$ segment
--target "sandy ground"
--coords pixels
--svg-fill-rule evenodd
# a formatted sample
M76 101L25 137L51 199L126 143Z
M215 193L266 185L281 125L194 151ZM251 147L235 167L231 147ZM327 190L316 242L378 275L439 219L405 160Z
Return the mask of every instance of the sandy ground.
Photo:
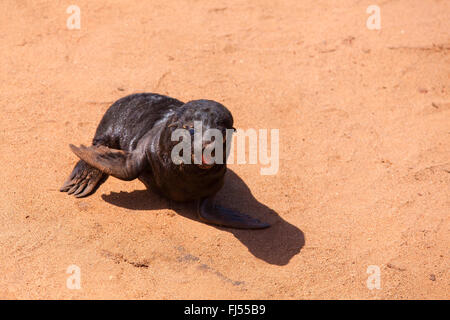
M1 0L0 5L1 170L0 217L0 298L58 298L251 299L360 298L365 299L450 298L449 256L450 196L450 2L445 0L339 1L296 0L274 1L159 1L31 1ZM280 129L280 171L274 176L260 176L260 165L231 165L226 185L219 195L222 203L273 223L272 228L261 231L239 231L212 227L196 221L192 205L175 204L146 191L140 181L126 182L111 178L92 196L79 200L58 191L77 160L67 144L89 144L102 115L111 103L127 94L144 91L167 94L184 101L202 98L219 100L233 112L236 128ZM366 29L367 7L377 3L381 9L381 31ZM81 7L81 30L68 30L66 9L71 3ZM81 269L81 290L66 288L67 268L74 263ZM367 289L368 266L380 267L380 289Z

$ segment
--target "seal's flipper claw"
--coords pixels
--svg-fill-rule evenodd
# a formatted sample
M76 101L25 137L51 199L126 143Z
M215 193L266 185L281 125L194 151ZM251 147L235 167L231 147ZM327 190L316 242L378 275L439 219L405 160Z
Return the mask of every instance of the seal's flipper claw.
M128 181L137 178L143 167L142 155L143 154L114 149L101 145L87 147L83 145L77 147L71 144L70 147L73 152L82 160L106 174L111 175L117 178Z
M240 212L218 206L211 203L206 199L200 203L198 211L199 218L206 223L211 224L227 227L241 229L262 229L270 227L270 225Z
M73 170L68 179L64 183L60 190L62 192L66 192L70 195L72 194L78 198L87 196L95 192L100 185L107 179L108 175L104 174L99 170L91 166L84 161L80 160L76 165Z

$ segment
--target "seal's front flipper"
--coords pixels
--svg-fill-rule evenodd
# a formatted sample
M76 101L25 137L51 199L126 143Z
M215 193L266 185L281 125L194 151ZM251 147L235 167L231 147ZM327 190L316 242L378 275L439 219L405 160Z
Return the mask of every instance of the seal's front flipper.
M215 205L213 199L207 198L200 201L198 208L199 219L207 223L221 226L242 229L261 229L270 227L270 225L266 223L260 221L245 214L229 209L228 209Z
M108 175L93 167L88 164L81 159L75 166L71 174L60 189L61 192L67 192L69 195L72 194L76 197L79 198L87 196L95 192L98 188L108 177Z
M101 145L87 147L83 145L79 147L72 145L70 145L71 150L82 160L106 174L111 175L122 180L132 180L138 177L140 173L144 168L146 163L145 154L137 152L130 152L114 149Z

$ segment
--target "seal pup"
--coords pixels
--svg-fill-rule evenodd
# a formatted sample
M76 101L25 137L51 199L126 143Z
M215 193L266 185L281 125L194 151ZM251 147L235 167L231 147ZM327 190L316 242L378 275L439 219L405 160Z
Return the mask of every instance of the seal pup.
M98 188L110 175L119 179L127 181L138 179L148 188L169 199L182 202L196 200L198 218L206 223L227 227L246 229L260 229L269 227L270 225L242 213L221 207L215 203L214 197L223 185L226 171L226 160L227 152L223 152L224 159L213 163L202 156L198 164L174 163L171 156L172 149L179 141L171 141L172 133L177 129L186 129L194 142L194 122L200 121L202 128L201 144L202 152L213 143L221 143L204 136L208 129L216 129L223 133L233 128L233 118L229 110L220 103L210 100L196 100L185 103L167 96L151 93L139 93L121 98L109 107L98 126L91 147L70 145L71 150L80 158L69 177L59 190L78 197L85 197L95 192ZM221 146L225 148L226 142L224 138ZM191 158L195 158L193 147Z

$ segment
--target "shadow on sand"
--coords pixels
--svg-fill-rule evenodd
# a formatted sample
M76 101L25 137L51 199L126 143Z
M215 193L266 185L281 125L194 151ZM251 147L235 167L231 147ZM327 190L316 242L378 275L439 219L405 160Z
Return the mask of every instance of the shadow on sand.
M217 197L218 204L250 215L271 224L271 228L260 230L241 230L211 226L231 233L256 257L274 265L285 265L290 261L292 257L298 254L304 245L305 241L303 232L298 228L284 220L273 210L258 201L254 198L246 184L232 171L228 169L224 186L218 194ZM167 200L150 191L144 190L138 190L131 192L121 192L117 193L113 192L108 195L102 195L102 198L109 203L121 207L134 210L153 210L170 208L179 214L187 218L198 221L193 204L178 203Z

